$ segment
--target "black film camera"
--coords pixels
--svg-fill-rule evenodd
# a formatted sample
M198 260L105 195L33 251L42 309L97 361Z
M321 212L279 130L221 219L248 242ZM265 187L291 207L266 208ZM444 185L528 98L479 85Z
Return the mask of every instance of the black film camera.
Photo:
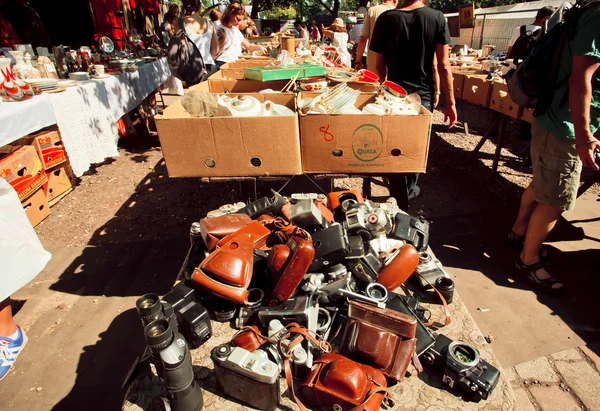
M420 357L426 365L430 365L443 372L442 381L452 389L462 391L465 399L476 402L487 399L499 381L500 373L498 369L480 358L479 351L470 344L463 341L453 341L441 334L436 337L435 344Z

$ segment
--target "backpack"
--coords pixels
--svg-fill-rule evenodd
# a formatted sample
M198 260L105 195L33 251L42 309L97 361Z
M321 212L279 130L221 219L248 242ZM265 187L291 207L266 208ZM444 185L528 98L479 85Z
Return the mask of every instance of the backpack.
M179 28L169 42L167 49L167 59L172 75L181 80L186 82L187 87L196 84L206 79L207 73L205 62L199 49L186 33L186 27L182 18L179 18Z
M509 59L515 59L515 64L517 64L519 60L523 60L527 58L530 54L538 38L541 33L541 28L536 29L533 31L527 29L527 25L520 26L520 36L515 42L511 50L511 53L506 57Z
M528 57L514 69L510 70L505 76L510 96L515 103L526 108L535 108L535 115L543 114L552 101L556 90L568 82L568 77L562 80L557 78L561 58L565 47L575 35L580 18L584 12L595 6L600 6L600 0L586 0L577 2L572 8L560 7L548 21L554 23L551 29L538 40L532 48Z

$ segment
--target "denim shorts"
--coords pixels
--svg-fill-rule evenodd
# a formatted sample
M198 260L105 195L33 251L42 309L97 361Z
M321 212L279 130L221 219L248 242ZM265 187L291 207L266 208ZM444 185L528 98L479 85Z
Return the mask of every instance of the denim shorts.
M531 157L533 168L533 176L532 187L534 191L536 201L554 208L566 211L574 210L575 206L582 168L582 164L576 150L575 140L556 136L541 126L534 120L532 126Z

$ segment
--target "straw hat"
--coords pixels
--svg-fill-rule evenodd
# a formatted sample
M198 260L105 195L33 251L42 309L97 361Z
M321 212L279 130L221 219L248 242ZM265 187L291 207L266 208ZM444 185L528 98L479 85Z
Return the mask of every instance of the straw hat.
M331 26L335 26L344 28L345 26L344 22L343 22L342 18L335 18Z

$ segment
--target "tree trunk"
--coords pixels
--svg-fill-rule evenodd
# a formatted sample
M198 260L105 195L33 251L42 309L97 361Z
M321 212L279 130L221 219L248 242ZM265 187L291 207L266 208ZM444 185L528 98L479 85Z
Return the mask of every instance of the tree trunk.
M332 13L331 13L334 17L338 17L338 13L340 5L340 0L334 0L334 4L333 6Z
M251 19L256 19L258 18L258 14L261 10L260 8L261 0L252 0L252 4Z

